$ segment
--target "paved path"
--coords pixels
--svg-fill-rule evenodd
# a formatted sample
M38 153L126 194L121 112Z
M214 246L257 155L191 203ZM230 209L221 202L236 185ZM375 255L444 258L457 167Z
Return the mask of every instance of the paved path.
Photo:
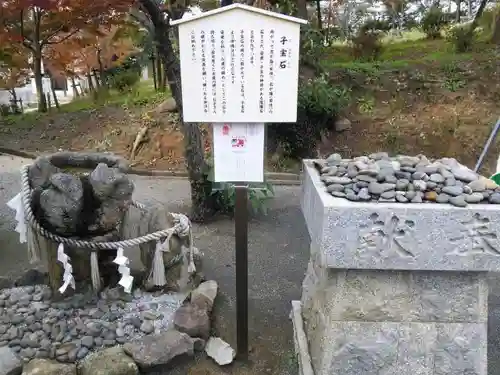
M208 360L199 359L194 365L182 366L167 374L211 375L232 373L241 375L260 374L287 375L295 374L291 354L293 350L292 327L288 317L290 309L290 301L299 298L301 286L308 258L309 238L299 206L300 187L276 187L276 198L270 202L270 209L267 216L255 218L250 222L249 245L249 301L252 355L250 366L235 366L229 369L220 370ZM235 342L235 285L233 221L219 220L210 224L194 227L196 244L205 254L204 268L207 276L219 282L221 291L215 312L217 333L234 346ZM25 249L18 244L18 236L14 231L13 214L4 204L19 191L19 169L24 162L17 158L0 156L0 242L3 246L0 267L0 275L14 275L27 266ZM147 202L160 202L166 204L171 211L186 212L189 201L189 187L187 181L179 180L137 177L135 199ZM500 375L500 277L491 274L489 325L489 375ZM138 262L136 255L132 262ZM158 374L164 373L159 369Z

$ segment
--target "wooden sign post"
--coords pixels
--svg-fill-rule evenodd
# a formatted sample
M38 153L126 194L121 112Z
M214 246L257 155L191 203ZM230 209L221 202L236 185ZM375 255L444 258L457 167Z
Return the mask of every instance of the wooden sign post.
M300 25L308 21L241 4L233 4L192 17L173 21L171 25L179 25L180 58L184 121L213 123L214 137L214 163L215 181L235 183L235 211L236 291L237 307L237 350L239 358L246 359L248 352L248 182L264 182L264 123L296 123L299 57Z

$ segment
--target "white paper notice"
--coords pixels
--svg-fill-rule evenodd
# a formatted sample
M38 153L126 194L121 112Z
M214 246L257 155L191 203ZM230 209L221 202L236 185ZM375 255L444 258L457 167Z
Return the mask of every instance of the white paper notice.
M263 182L264 178L264 140L265 132L264 124L260 123L244 124L246 123L213 123L214 162L215 182Z

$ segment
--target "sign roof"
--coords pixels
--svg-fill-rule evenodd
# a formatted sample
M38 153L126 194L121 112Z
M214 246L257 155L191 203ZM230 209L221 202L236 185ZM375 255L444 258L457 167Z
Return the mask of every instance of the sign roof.
M235 9L240 9L246 11L273 18L296 23L301 24L306 24L309 22L306 20L274 12L269 11L255 7L239 3L235 3L228 6L223 7L208 11L198 15L191 17L170 21L170 25L178 25L183 24L205 18L210 17L222 13L231 11Z

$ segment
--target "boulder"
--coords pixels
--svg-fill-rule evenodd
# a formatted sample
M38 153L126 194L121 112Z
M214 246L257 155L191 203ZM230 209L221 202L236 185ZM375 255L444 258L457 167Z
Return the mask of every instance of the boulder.
M209 337L211 328L209 315L207 310L191 303L187 303L182 306L175 312L174 319L174 326L179 331L187 334L192 337L200 337L206 339Z
M61 170L50 163L49 159L45 157L38 157L35 161L28 169L28 174L32 189L39 188L46 189L49 185L50 177L54 174L62 172Z
M19 287L20 286L41 285L46 284L48 280L48 274L39 270L39 269L34 268L27 270L20 276L16 279L14 285Z
M132 357L139 367L144 368L152 367L160 365L165 365L178 356L187 355L194 356L194 340L187 335L176 330L170 330L165 333L147 336L139 340L130 343L126 343L123 348L125 352Z
M91 173L89 177L89 181L92 186L94 194L99 200L104 201L107 199L126 200L131 199L134 187L132 183L125 174L121 172L116 168L110 168L104 163L99 163L95 169Z
M351 129L351 122L349 119L345 118L341 118L337 120L336 120L334 125L336 131L340 132Z
M133 184L126 175L122 173L116 168L111 168L101 162L92 172L89 177L89 182L92 187L94 196L98 199L101 204L96 213L96 227L106 232L111 231L116 228L123 218L125 213L132 202L132 195L134 188Z
M118 346L96 352L89 355L84 359L80 365L79 375L138 375L139 373L137 366L131 358L125 354L121 347Z
M20 375L22 372L22 362L14 353L9 347L0 347L0 375Z
M57 173L50 176L49 186L40 193L40 206L43 212L44 219L52 228L56 233L64 235L75 234L77 229L78 220L81 212L83 201L83 187L79 178L70 174L64 173Z
M236 353L234 349L227 343L219 337L211 337L206 344L205 351L209 357L211 357L217 364L221 365L226 365L231 363L235 357Z
M34 359L24 366L23 370L22 375L76 375L77 373L76 369L76 365L72 364L66 364L60 363L56 361L47 359Z
M217 295L218 290L218 286L217 282L213 280L209 280L200 284L196 289L191 292L191 303L201 308L206 310L207 312L211 312L213 307L214 302Z
M177 105L174 98L168 98L158 106L155 110L156 113L159 114L172 112L176 112L177 110Z

